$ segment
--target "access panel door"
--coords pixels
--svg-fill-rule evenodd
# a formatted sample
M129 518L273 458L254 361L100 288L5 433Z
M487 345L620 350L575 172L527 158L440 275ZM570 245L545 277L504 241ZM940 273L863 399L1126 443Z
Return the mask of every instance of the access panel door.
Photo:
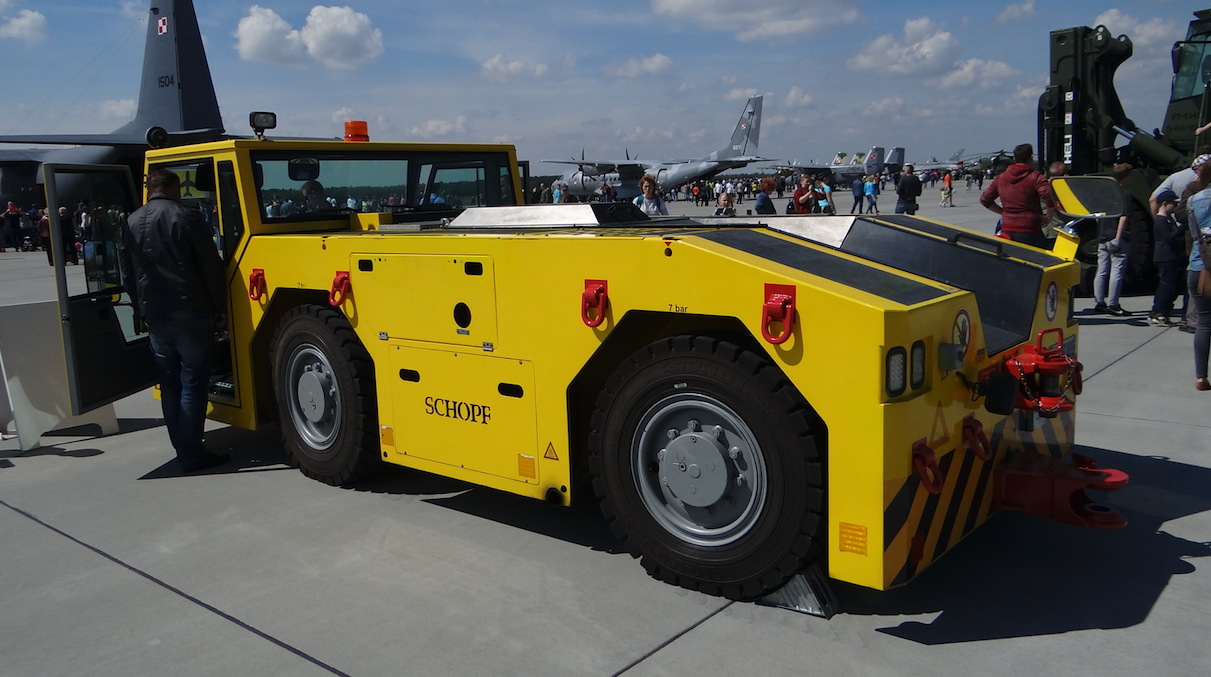
M73 415L79 415L156 384L157 378L145 327L140 322L125 284L126 271L121 258L121 227L128 214L140 204L129 168L124 166L47 164L43 167L64 348Z
M400 453L492 475L532 483L537 483L537 424L532 362L475 354L393 345L391 349L392 389L395 448Z

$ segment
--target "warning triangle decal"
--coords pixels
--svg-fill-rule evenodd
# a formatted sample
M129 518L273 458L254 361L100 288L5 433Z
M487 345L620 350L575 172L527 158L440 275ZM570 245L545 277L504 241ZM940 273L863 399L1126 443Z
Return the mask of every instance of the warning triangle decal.
M543 457L544 459L555 460L559 460L554 448L553 443L549 443Z
M947 440L949 437L949 430L941 403L938 403L930 435L930 443L932 444L941 440Z

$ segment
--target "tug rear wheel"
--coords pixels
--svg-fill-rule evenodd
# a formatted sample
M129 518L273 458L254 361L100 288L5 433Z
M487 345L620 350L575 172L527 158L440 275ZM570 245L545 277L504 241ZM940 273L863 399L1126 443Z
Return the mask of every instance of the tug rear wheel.
M312 304L291 309L281 320L272 339L270 357L284 445L292 463L308 476L332 485L345 485L371 472L378 463L377 412L373 364L369 355L344 317L331 309Z
M616 534L652 575L673 584L738 599L756 598L780 586L803 566L817 537L823 509L822 467L812 433L810 408L778 368L764 356L716 338L681 336L648 345L621 365L600 394L590 428L590 467L603 512Z

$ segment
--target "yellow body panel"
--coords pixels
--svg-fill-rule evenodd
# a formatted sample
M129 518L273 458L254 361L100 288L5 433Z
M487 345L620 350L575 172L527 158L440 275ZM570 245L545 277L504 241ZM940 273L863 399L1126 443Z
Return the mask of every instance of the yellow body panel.
M339 306L373 360L378 398L379 443L385 461L540 499L552 490L571 501L574 470L585 441L572 437L571 386L628 314L663 316L682 333L728 318L748 332L817 413L827 430L815 431L826 460L827 524L823 529L830 577L882 590L911 578L987 517L991 502L990 469L963 443L962 420L972 414L981 421L999 455L1031 442L1062 453L1072 443L1071 416L1045 420L1032 434L1018 431L1012 418L990 415L953 372L942 372L935 361L940 345L950 342L960 314L970 317L970 346L960 370L970 382L1005 357L986 354L976 295L787 235L761 230L777 247L803 247L907 279L906 283L936 290L935 298L911 306L714 241L692 229L662 227L476 231L439 229L395 233L384 216L360 214L346 220L286 227L262 222L247 150L266 146L249 140L149 152L149 163L199 156L236 161L246 232L228 268L236 404L212 403L209 417L250 429L275 413L256 410L267 394L257 392L256 366L269 358L253 346L274 327L262 325L273 300L300 289L325 299L337 273L348 272L351 291ZM1067 325L1068 296L1079 275L1074 264L1063 263L1044 269L1032 334L1056 325L1075 341L1076 325ZM791 339L779 346L762 341L761 311L766 283L795 286L797 315ZM884 391L887 351L922 341L928 357L924 385L891 398ZM934 451L947 479L939 497L924 492L912 468L912 446L923 438ZM582 321L579 302L587 280L609 281L604 323L593 329ZM249 276L263 270L267 293L258 300L249 299ZM391 150L394 144L359 144L358 150ZM274 142L274 150L293 148L292 142ZM1054 282L1053 307L1043 301Z

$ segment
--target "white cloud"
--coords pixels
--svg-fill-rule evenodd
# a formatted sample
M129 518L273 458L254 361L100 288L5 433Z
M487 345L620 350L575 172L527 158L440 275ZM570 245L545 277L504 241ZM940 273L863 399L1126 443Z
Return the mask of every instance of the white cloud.
M368 16L355 11L349 7L332 7L316 6L311 9L304 27L300 32L300 36L310 55L333 69L353 69L378 57L384 52L381 30L373 27Z
M0 27L0 39L10 38L23 40L28 44L32 44L45 38L46 24L46 19L44 15L35 11L23 9L14 17L8 17Z
M780 37L795 37L817 33L860 21L864 17L851 0L765 0L757 4L737 2L733 0L652 0L653 13L674 19L694 21L713 29L734 32L740 42Z
M541 77L550 72L550 67L542 63L532 65L519 60L506 61L502 54L498 53L485 61L481 66L481 72L485 77L501 80L530 75Z
M309 62L308 58L317 60L334 69L353 69L381 55L384 51L381 30L372 27L369 17L346 7L314 6L309 13L304 27L300 30L295 29L271 9L251 5L248 16L240 20L234 36L237 37L236 49L241 59L295 66L306 66Z
M135 100L131 99L124 99L120 100L108 100L100 102L97 106L96 114L99 119L112 119L129 120L133 118L137 110L137 104Z
M972 58L958 64L958 69L946 75L941 79L940 84L943 88L967 87L974 86L984 89L998 85L1006 79L1020 75L1020 71L1000 61L987 61Z
M789 108L796 108L805 107L812 103L813 99L799 85L795 85L790 88L784 104Z
M1124 13L1117 9L1110 9L1094 19L1093 25L1105 25L1115 37L1123 33L1129 36L1135 48L1148 50L1162 45L1167 53L1173 42L1183 39L1187 27L1173 20L1163 20L1157 17L1152 18L1145 22Z
M235 47L242 60L297 66L306 66L305 50L299 32L272 10L255 5L251 5L248 15L240 20L234 35L237 39Z
M903 43L899 42L890 34L880 36L863 46L860 52L849 59L847 65L853 69L885 69L897 75L930 74L939 72L953 65L959 49L959 39L926 17L906 21L903 33Z
M904 108L904 102L899 96L892 96L870 103L865 110L863 115L872 116L880 116L890 114L897 114Z
M332 123L339 124L349 120L355 119L356 111L348 107L343 107L333 112L332 117Z
M603 69L607 76L631 78L647 74L655 75L666 72L675 67L674 61L660 52L650 57L632 58L620 66L612 64Z
M736 88L729 91L724 98L729 101L740 100L746 100L749 98L756 96L758 90L755 88Z
M994 20L996 24L1002 24L1024 19L1035 16L1035 0L1025 0L1022 2L1008 5Z
M120 4L121 13L124 17L132 19L142 19L146 17L148 13L147 4L131 0L124 0Z
M451 136L461 136L467 133L465 116L458 116L452 121L433 119L427 121L421 125L412 128L410 132L412 136L426 139Z

